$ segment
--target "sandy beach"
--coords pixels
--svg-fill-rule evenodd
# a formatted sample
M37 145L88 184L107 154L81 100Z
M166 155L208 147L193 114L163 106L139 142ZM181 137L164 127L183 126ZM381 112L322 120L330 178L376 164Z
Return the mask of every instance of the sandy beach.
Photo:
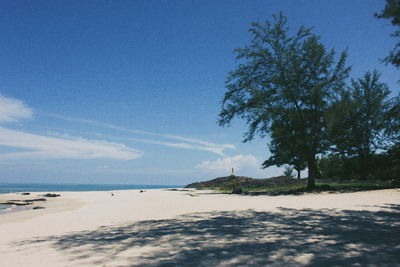
M60 192L61 197L48 199L45 203L39 203L46 209L21 211L0 216L0 266L153 266L244 266L270 265L275 266L323 265L400 265L400 189L334 194L310 194L295 196L252 196L213 194L208 191L191 191L154 189L143 192L136 190L106 192ZM1 194L0 199L31 198L41 193L32 193L29 197L12 194Z

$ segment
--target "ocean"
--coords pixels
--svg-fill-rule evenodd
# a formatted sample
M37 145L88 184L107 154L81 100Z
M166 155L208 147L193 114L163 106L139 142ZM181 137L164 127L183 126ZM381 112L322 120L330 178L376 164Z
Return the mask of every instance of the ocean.
M9 183L0 183L0 194L4 193L17 192L50 192L75 191L104 191L119 190L142 189L151 189L174 188L181 188L181 185L136 185L114 184L45 184L33 183L29 184Z

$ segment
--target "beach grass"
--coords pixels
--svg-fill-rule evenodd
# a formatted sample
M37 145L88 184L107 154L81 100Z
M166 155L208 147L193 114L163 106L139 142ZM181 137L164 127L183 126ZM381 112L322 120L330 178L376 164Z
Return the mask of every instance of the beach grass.
M272 192L277 191L292 190L296 190L304 188L306 188L302 185L286 185L284 186L262 187L241 187L243 192L245 193L262 192ZM213 190L215 190L221 193L231 193L234 188L235 187L225 187L221 188L213 188Z
M316 183L315 192L345 192L373 190L388 189L397 188L398 186L390 184L382 184L371 182L352 182L350 183ZM244 194L264 193L279 194L279 193L286 194L307 192L306 185L280 185L282 186L260 187L247 187L233 186L214 188L209 188L219 193L231 193L234 188L240 187Z

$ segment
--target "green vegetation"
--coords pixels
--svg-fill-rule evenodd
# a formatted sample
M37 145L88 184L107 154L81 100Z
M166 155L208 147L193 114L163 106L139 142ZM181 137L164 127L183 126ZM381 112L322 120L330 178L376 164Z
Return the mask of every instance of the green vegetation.
M294 178L295 176L293 172L294 168L289 166L286 166L283 175L289 177Z
M267 192L271 192L284 191L294 190L305 189L305 185L289 185L285 186L281 186L265 187L245 187L241 190L245 193ZM222 188L209 188L211 189L221 193L231 193L234 188L235 187L224 187Z
M244 119L248 126L248 130L245 134L244 142L252 140L257 133L262 138L269 136L271 156L263 163L263 167L288 165L293 167L299 175L301 170L308 168L307 190L320 189L316 183L317 179L347 180L351 179L364 180L394 180L399 182L400 174L400 96L390 98L391 93L387 85L381 81L379 71L367 71L362 78L348 80L351 68L346 65L347 51L342 52L338 57L333 49L328 50L310 28L300 27L294 34L288 29L286 17L282 13L263 23L253 23L249 31L253 35L249 45L235 50L239 65L228 75L226 85L227 90L222 101L222 107L219 117L219 125L224 126L229 125L234 118ZM377 17L391 19L394 26L400 26L400 0L388 0L385 9ZM385 60L399 67L399 43ZM394 36L400 37L400 32L396 31ZM286 176L292 176L288 168ZM336 189L336 185L329 185Z
M386 84L379 81L380 75L376 70L372 72L368 72L361 78L356 80L352 79L350 87L343 89L340 98L332 107L328 113L330 125L330 133L329 140L331 144L331 151L335 154L340 155L344 160L351 158L358 160L352 166L358 178L363 179L368 179L372 175L371 160L376 151L385 149L387 145L386 141L390 141L390 135L387 134L391 125L390 120L386 120L394 100L389 98L390 92Z
M249 131L243 141L250 141L257 132L262 136L269 134L272 140L271 144L277 148L276 158L284 157L282 151L286 151L284 161L291 161L295 155L302 162L306 162L309 170L308 188L313 189L317 175L317 155L324 152L328 149L326 111L331 105L334 99L344 85L351 68L346 65L347 52L342 52L336 62L334 50L327 50L320 41L320 37L312 33L310 28L300 27L294 35L290 35L286 17L281 13L273 18L273 23L267 21L263 24L253 23L250 29L253 37L249 46L241 49L236 49L237 57L241 62L236 69L229 74L227 81L227 91L223 100L223 106L220 115L220 125L228 125L235 116L246 120L249 126Z
M329 179L337 182L349 180L367 180L393 181L399 185L400 169L400 145L398 145L393 147L387 152L379 154L373 154L369 156L368 176L361 176L359 171L360 167L360 161L357 156L351 157L344 157L338 154L334 154L324 157L319 160L319 168L321 172L321 176L325 179Z
M337 183L321 183L317 182L314 191L339 192L348 192L370 190L374 190L396 188L396 186L388 183L364 182ZM261 187L256 187L242 188L243 194L271 194L275 195L286 194L296 194L303 193L308 191L306 185L289 185L285 186ZM221 188L209 188L219 193L232 193L233 187L223 187Z
M282 176L260 179L256 179L248 177L230 175L232 176L220 177L207 181L193 183L186 186L186 188L207 189L221 189L232 190L236 188L267 188L279 186L300 185L302 186L306 184L305 180L294 179L291 177L286 176Z
M386 4L384 8L381 13L374 15L378 18L388 19L391 21L392 25L396 27L400 27L400 0L386 0ZM393 64L395 67L400 68L400 42L398 42L395 46L395 48L391 51L387 57L382 60L386 63L388 63ZM397 29L392 35L394 37L400 37L400 30Z

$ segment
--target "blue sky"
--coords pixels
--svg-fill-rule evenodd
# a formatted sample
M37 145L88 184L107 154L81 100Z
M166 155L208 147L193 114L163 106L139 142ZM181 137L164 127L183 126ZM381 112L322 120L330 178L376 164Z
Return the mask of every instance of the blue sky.
M394 45L396 40L389 36L394 29L387 21L374 19L373 14L384 7L384 0L254 1L160 1L0 1L0 166L0 182L106 183L147 184L164 184L177 185L228 174L231 167L236 167L237 174L258 177L268 177L281 174L283 170L273 167L262 171L259 164L269 156L267 140L256 139L250 143L241 143L242 135L246 128L243 122L235 120L230 128L221 128L216 123L222 97L225 91L224 84L228 72L235 67L234 49L248 44L250 36L247 30L251 22L270 19L272 14L283 11L288 18L292 30L302 25L314 27L314 32L320 35L325 46L338 50L349 49L348 64L353 65L351 77L360 77L365 71L377 68L382 74L382 81L386 82L395 94L399 93L398 70L379 62Z

